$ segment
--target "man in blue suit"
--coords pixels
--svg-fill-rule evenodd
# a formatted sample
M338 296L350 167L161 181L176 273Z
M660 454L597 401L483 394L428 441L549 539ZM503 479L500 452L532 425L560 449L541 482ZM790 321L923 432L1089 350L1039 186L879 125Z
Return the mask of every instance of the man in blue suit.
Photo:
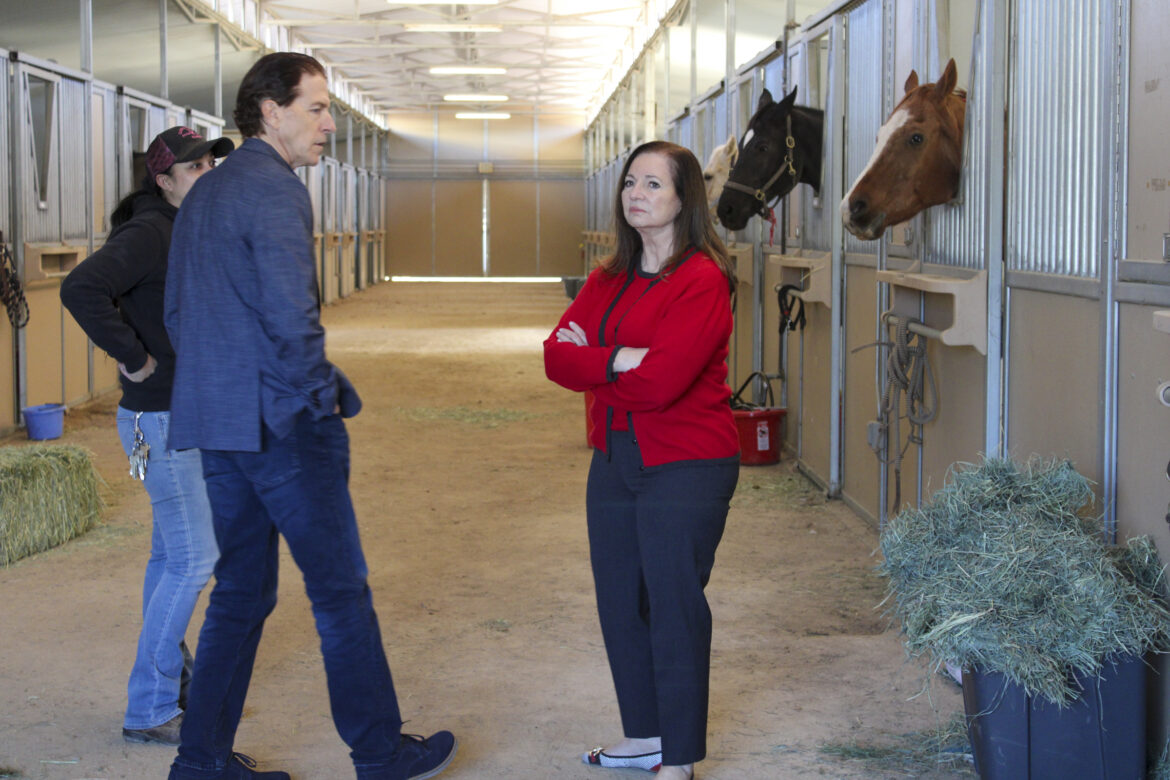
M264 622L276 604L279 535L283 535L303 576L321 640L334 724L350 749L358 780L404 780L432 777L447 767L457 748L453 735L445 730L426 738L401 734L402 723L367 580L367 570L348 489L349 447L344 421L360 411L360 399L344 374L325 359L325 335L319 319L310 198L294 168L317 164L334 129L324 69L312 56L279 52L262 57L241 81L234 116L244 144L190 191L174 227L166 284L165 323L177 356L169 444L172 449L199 448L221 554L198 647L179 751L171 768L170 780L257 778L288 780L286 772L257 772L254 761L232 750Z

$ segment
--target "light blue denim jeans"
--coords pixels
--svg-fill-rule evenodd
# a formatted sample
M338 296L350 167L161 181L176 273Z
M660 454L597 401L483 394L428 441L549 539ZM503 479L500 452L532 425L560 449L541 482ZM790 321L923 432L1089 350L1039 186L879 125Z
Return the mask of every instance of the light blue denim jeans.
M145 571L143 590L143 624L128 684L128 703L123 726L129 729L146 729L163 724L180 713L179 695L184 666L184 638L201 590L209 580L218 556L210 508L202 474L202 458L199 450L170 451L166 447L170 421L170 412L143 412L138 423L150 448L144 484L151 501L153 516L152 550ZM135 412L119 407L117 413L118 433L127 456L133 448Z

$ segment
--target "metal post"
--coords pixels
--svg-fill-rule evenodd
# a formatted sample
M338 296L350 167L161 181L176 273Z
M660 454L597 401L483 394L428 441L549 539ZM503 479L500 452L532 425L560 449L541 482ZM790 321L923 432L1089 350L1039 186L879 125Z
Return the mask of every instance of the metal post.
M167 8L168 0L159 0L159 34L160 70L159 74L160 80L160 96L165 99L169 99L168 76L167 18Z
M221 41L222 36L220 24L212 24L213 32L214 60L213 64L214 112L217 117L224 118L223 101L223 83Z
M1006 451L1007 431L1006 400L1007 375L1005 355L1008 311L1005 284L1004 223L1000 216L1004 207L1004 187L990 185L986 190L986 201L983 208L986 219L985 245L987 249L987 351L985 397L985 431L984 452L989 457L1002 457ZM992 172L1006 170L1005 128L1009 0L993 0L980 4L980 42L983 49L984 72L980 77L986 103L984 144L987 151L986 171Z
M79 0L80 10L80 41L81 69L87 73L93 74L93 25L92 0Z
M841 426L842 389L843 385L844 251L843 225L841 219L831 219L831 314L833 325L831 337L830 372L830 451L827 493L829 497L838 497L841 489L842 431ZM832 56L830 98L826 114L829 119L829 144L833 152L829 174L824 186L827 204L840 201L843 176L843 140L844 130L842 123L845 105L845 18L840 14L834 18L831 33L831 50Z

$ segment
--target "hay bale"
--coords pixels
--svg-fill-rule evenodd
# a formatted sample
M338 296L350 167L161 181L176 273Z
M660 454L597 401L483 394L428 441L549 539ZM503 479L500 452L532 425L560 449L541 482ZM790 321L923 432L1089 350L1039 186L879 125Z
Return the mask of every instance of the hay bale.
M23 557L52 548L89 530L100 518L102 502L98 492L98 478L87 451L79 447L67 445L0 446L0 565L6 566Z
M1094 676L1110 657L1170 650L1170 614L1162 597L1163 570L1152 544L1144 537L1132 539L1126 547L1114 549L1104 545L1101 520L1082 514L1093 498L1090 483L1066 462L1032 460L1021 466L1008 460L990 459L977 467L968 465L949 474L945 486L920 508L906 510L888 523L880 538L884 561L878 569L889 578L888 595L894 614L900 619L910 655L931 654L938 666L949 661L968 669L1001 672L1028 692L1064 706L1078 697L1070 673Z

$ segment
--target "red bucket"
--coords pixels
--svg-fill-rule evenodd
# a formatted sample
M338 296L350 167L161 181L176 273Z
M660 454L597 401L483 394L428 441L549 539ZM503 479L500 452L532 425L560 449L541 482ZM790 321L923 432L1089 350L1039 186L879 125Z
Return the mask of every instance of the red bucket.
M780 447L782 439L781 423L786 412L785 408L760 408L758 409L733 409L732 413L736 423L741 453L741 463L745 465L767 465L777 463L780 459Z

